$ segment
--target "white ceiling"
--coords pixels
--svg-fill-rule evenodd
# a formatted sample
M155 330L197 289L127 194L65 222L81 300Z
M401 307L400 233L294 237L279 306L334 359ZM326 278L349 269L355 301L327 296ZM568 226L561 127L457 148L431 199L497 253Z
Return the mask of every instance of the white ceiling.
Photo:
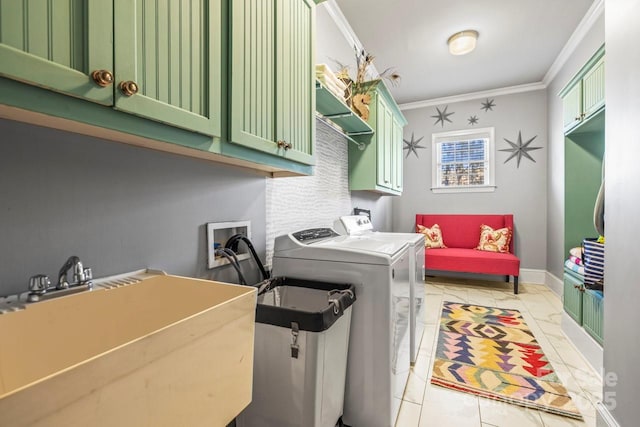
M403 78L397 87L388 86L399 104L526 84L540 82L592 4L593 0L335 0L350 25L367 51L376 57L374 64L379 71L393 66ZM473 29L480 32L476 50L465 56L449 55L446 41L451 34L466 29Z

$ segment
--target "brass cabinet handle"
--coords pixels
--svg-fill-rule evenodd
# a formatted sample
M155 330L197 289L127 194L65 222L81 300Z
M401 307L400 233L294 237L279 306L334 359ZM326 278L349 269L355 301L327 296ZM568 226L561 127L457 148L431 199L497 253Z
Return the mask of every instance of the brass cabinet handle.
M581 118L581 116L579 115L575 117L575 120L580 120Z
M125 96L131 96L137 93L139 89L137 84L135 82L131 81L124 81L120 83L119 87L122 92Z
M112 84L114 79L111 72L107 70L102 69L100 70L96 70L91 73L92 78L96 84L102 87L106 87Z

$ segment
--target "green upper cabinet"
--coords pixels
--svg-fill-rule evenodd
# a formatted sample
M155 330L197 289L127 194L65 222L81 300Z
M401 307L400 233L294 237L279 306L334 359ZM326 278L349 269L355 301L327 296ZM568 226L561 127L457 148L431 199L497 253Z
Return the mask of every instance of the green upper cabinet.
M601 47L580 71L567 85L560 93L563 101L563 120L565 133L569 133L575 131L592 118L596 116L604 109L605 103L605 76L604 47Z
M582 81L579 81L563 98L563 122L565 131L574 127L582 121Z
M585 75L582 80L582 102L583 114L586 119L604 107L605 101L605 94L604 57L602 57Z
M394 195L401 195L403 187L402 181L403 169L402 146L403 127L407 122L384 84L380 81L371 92L370 114L367 122L376 132L372 135L361 136L355 138L361 143L361 147L351 144L349 148L349 181L351 190L365 190Z
M0 75L109 106L164 123L209 135L220 135L222 36L221 0L108 0L87 2L83 0L2 0L0 4Z
M230 5L231 22L230 65L229 77L231 90L230 103L230 142L304 164L314 164L315 116L315 83L314 66L315 2L308 0L234 0Z
M151 119L208 135L221 135L221 103L222 23L221 0L114 0L115 58L115 108Z
M274 176L306 175L313 174L315 133L315 1L305 0L0 0L0 117L23 121L114 140L134 145L255 169Z
M109 83L104 87L97 85L91 77L94 71L104 70L113 77L113 7L111 1L59 0L2 0L0 6L0 75L55 91L107 105L113 105L113 90ZM109 75L101 77L108 79Z

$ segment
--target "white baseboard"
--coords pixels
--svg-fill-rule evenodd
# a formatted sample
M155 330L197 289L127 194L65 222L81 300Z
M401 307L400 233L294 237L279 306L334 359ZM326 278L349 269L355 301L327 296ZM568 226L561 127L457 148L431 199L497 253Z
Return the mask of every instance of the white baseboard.
M563 287L564 285L562 280L548 271L546 271L545 285L546 284L562 301L563 297Z
M603 367L603 348L578 324L564 311L562 314L561 328L563 332L567 337L570 342L594 370L597 375L602 379Z
M519 283L534 284L539 284L543 285L546 284L545 278L546 274L546 270L533 269L529 269L521 268L520 270Z
M606 407L602 402L597 402L595 406L597 414L597 427L620 427L620 425L615 419Z

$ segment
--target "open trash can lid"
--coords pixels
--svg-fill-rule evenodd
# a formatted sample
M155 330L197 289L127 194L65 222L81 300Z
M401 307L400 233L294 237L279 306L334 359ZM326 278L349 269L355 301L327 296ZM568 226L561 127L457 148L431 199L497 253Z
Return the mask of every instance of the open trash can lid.
M349 284L340 284L306 280L284 277L275 277L267 280L257 285L259 290L256 312L256 322L290 328L293 321L297 323L301 331L320 332L326 330L341 317L346 309L352 305L356 298L354 286Z

